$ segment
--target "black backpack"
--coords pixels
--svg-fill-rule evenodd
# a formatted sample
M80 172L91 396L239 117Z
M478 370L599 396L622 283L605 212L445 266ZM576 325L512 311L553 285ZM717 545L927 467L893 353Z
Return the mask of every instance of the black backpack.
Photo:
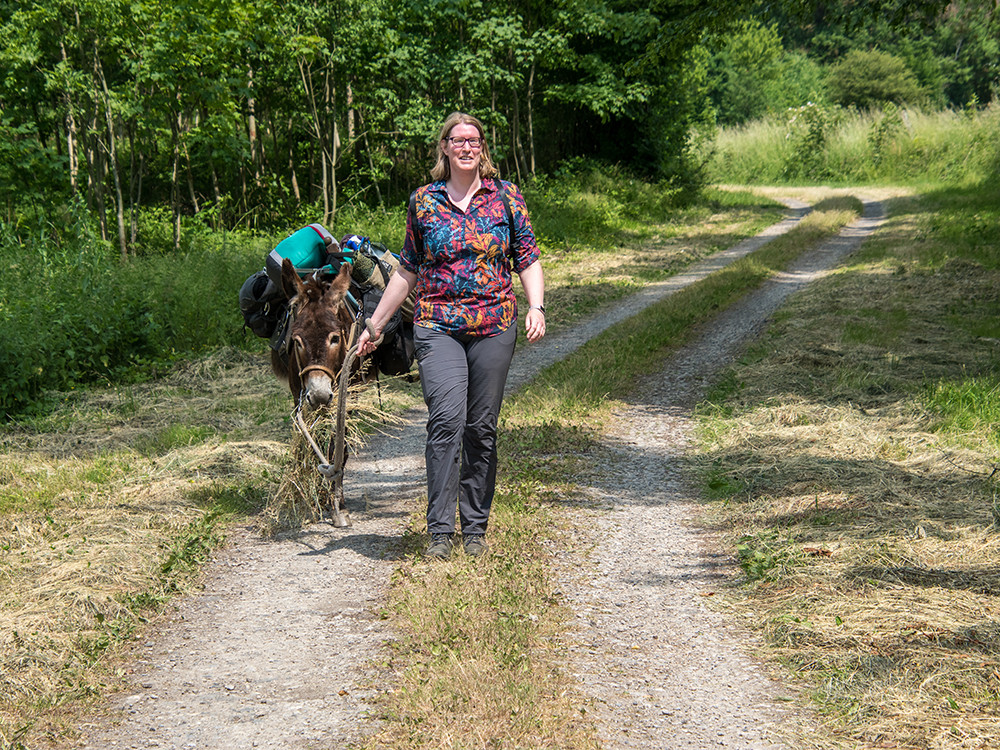
M372 355L375 365L380 373L392 377L408 374L413 362L414 354L413 323L404 319L400 310L397 310L386 323L382 331L383 340ZM381 300L383 291L370 286L363 294L362 299L365 319L370 318Z
M239 294L239 305L244 321L244 329L249 328L257 337L266 338L273 336L284 316L287 305L287 300L282 291L269 277L264 269L250 276L241 287Z

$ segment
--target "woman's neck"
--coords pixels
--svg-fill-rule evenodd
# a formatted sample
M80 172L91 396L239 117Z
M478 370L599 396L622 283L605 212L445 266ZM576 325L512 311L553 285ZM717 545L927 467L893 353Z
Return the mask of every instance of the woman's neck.
M453 172L446 182L446 187L451 202L464 211L467 207L472 197L481 185L481 180L479 175L476 171L470 174L458 173Z

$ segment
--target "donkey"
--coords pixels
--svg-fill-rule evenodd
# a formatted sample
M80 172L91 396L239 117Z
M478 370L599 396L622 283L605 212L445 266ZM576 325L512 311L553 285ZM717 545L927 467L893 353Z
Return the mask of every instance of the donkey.
M281 276L282 287L291 307L291 321L288 336L287 359L279 352L271 350L272 369L280 380L287 382L297 406L307 406L313 409L329 404L333 398L337 378L345 360L350 344L349 340L353 317L345 301L351 279L351 264L343 263L336 277L328 284L312 276L304 281L299 278L291 261L287 258L282 261Z

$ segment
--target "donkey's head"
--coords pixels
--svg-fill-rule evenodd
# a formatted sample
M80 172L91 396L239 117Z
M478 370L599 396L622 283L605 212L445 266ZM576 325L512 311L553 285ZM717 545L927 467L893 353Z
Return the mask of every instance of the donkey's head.
M352 315L344 301L350 285L351 265L344 263L331 283L322 281L313 276L302 282L288 258L283 261L281 278L284 292L290 300L292 320L289 332L288 379L293 396L300 402L304 396L307 405L315 409L332 401L336 381L348 351Z

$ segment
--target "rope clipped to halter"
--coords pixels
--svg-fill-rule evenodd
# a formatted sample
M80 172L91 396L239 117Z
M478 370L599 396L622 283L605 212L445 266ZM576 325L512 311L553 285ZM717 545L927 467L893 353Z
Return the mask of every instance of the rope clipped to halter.
M327 374L338 384L337 413L337 421L334 438L335 442L334 456L325 455L311 435L301 415L301 409L296 409L295 421L298 428L306 438L320 462L318 469L326 478L336 478L343 474L346 421L346 395L352 368L358 349L358 322L360 318L356 318L352 323L348 339L352 342L345 356L339 375L333 374L329 369L319 366L304 367L303 372L315 369L320 370ZM369 318L364 323L370 334L374 337L374 328ZM382 336L378 336L376 343L380 342Z

